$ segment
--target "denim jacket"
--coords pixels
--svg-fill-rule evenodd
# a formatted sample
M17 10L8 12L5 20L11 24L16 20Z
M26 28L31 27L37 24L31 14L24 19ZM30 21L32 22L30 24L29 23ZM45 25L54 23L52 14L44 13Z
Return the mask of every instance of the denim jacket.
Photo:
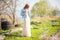
M21 12L21 14L22 18L26 18L26 10L22 9ZM31 14L28 12L29 17L31 17Z
M21 12L21 14L22 18L26 18L26 14L25 16L26 10L22 9Z

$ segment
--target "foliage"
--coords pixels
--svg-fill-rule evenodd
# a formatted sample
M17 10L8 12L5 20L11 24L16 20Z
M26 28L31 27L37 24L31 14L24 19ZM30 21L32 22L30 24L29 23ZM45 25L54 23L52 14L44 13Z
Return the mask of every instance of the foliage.
M48 6L47 1L41 1L37 3L33 6L32 11L32 13L42 16L45 14L46 14L47 10L48 10Z
M58 9L51 7L49 3L48 4L47 0L43 0L43 1L38 2L33 6L32 10L31 10L35 17L36 16L41 16L39 17L48 16L55 16L57 14L58 10Z

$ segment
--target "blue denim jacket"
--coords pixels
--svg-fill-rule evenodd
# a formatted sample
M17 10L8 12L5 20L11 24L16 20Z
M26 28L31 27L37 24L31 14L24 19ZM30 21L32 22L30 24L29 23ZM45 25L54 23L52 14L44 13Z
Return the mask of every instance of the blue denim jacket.
M26 14L25 16L26 10L22 9L21 12L21 14L22 18L26 18Z
M22 8L21 13L22 18L26 18L26 11L27 10L23 9ZM30 12L28 13L29 17L31 17L31 13Z

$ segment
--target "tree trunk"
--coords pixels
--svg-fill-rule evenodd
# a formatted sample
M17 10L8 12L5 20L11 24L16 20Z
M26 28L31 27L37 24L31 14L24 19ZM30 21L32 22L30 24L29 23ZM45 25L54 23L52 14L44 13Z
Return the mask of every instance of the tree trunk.
M15 18L16 6L16 0L12 0L12 1L13 13L12 12L13 18L13 26L15 22Z

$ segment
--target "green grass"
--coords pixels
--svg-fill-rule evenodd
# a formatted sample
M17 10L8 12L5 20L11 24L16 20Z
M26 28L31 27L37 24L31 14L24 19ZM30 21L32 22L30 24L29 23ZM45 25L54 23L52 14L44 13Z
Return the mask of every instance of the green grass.
M0 30L0 34L4 33L9 32L9 30Z
M48 22L32 22L31 24L33 28L32 30L31 28L31 32L32 36L30 37L22 37L21 35L21 31L12 33L13 34L7 35L6 34L5 40L41 40L39 37L44 33L46 33L48 35L52 35L56 33L59 28L60 30L60 27L54 27L52 26L50 21L46 21Z
M39 40L39 36L41 32L39 31L41 30L36 29L32 29L31 31L32 37L23 37L21 36L21 32L20 31L18 32L13 33L9 35L6 35L6 36L5 40ZM39 32L39 33L38 34L38 32Z

